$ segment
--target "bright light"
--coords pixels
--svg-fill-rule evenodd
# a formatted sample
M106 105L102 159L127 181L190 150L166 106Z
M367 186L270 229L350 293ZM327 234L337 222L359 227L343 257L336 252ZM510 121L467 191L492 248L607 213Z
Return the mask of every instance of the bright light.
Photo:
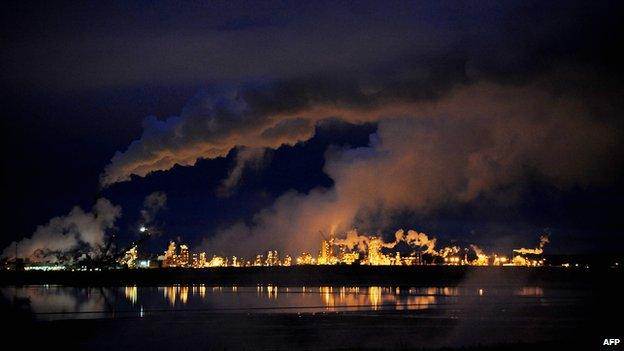
M139 228L140 232L144 232L148 230L147 229L145 226L142 226Z

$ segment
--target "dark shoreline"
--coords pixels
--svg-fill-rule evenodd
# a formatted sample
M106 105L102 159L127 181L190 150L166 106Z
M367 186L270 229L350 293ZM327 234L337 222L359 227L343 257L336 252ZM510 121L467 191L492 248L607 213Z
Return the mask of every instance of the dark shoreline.
M592 269L549 267L528 268L524 267L428 266L293 266L289 267L223 267L199 269L183 268L89 271L55 271L51 272L31 271L0 271L0 286L39 284L53 284L77 286L92 286L105 285L110 286L131 285L150 286L174 284L236 285L247 286L271 284L285 286L344 285L361 286L365 285L440 286L472 285L495 286L519 286L529 284L538 284L550 286L570 286L589 287L599 285L607 281L622 281L624 277L624 270L608 268Z

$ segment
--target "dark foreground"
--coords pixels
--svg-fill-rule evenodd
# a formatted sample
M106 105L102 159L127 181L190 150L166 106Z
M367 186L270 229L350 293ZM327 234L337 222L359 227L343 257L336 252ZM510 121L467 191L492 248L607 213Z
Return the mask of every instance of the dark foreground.
M465 295L455 301L451 298L433 308L356 311L337 311L311 312L299 309L291 312L261 313L249 310L226 311L210 308L178 310L174 309L153 310L144 314L116 314L103 318L44 321L18 301L3 300L0 307L5 321L10 321L3 331L23 349L61 347L76 350L260 350L406 349L429 350L441 349L478 350L617 350L623 347L603 346L604 338L624 338L624 329L621 322L624 310L621 294L622 271L613 269L595 270L580 270L545 268L537 269L478 267L286 267L239 270L236 275L232 269L92 272L70 272L47 274L4 275L2 285L18 286L17 282L33 284L95 285L121 286L126 285L193 284L224 285L234 282L239 286L261 284L325 284L339 282L344 285L386 284L390 286L456 286L471 291L484 286L484 294ZM545 295L530 296L489 295L497 287L540 286ZM556 298L549 298L549 291L567 291Z
M528 311L524 318L509 317L504 309L488 308L482 311L469 311L470 315L461 312L447 315L423 312L394 312L287 314L222 314L200 313L166 314L160 316L86 320L66 320L50 322L23 321L9 327L7 335L28 335L17 340L21 350L55 346L76 350L255 350L382 349L449 349L518 350L525 349L600 350L603 338L622 337L622 326L607 323L598 311L592 310L589 306L580 310L560 309L558 318L547 317L553 311Z
M471 282L488 285L505 284L511 285L534 284L542 284L569 286L592 286L624 277L624 269L595 269L548 267L529 268L525 267L485 267L463 266L384 266L338 265L334 266L249 267L225 267L198 269L186 268L144 269L129 270L125 269L102 271L59 271L51 272L29 271L0 271L0 285L55 284L74 286L113 286L134 285L153 286L175 284L242 285L272 284L283 286L320 285L362 285L449 286Z

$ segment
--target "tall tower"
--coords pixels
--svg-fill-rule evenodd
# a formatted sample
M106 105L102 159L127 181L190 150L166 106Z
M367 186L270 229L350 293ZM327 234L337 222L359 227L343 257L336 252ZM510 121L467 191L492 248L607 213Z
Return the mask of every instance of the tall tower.
M135 245L128 250L124 253L124 255L119 261L122 265L126 266L129 268L136 268L136 263L138 256L137 246Z
M176 263L175 261L176 251L176 246L175 242L171 241L170 242L166 251L165 252L163 262L163 267L175 267Z
M206 266L207 261L206 257L206 253L205 252L201 252L200 254L199 252L198 267L202 268Z
M277 251L276 250L272 250L267 252L267 257L265 261L265 266L275 266L279 265L279 255Z
M189 251L187 245L181 244L180 246L179 265L179 266L184 267L188 267L189 263Z
M381 239L372 236L368 244L368 257L367 257L369 265L390 265L391 263L390 257L387 256L381 252L382 247L383 243Z

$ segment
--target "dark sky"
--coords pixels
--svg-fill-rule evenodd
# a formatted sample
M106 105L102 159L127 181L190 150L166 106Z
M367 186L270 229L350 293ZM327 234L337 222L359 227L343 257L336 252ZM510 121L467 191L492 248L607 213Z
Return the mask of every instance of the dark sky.
M115 225L123 242L135 238L144 198L155 191L167 193L167 205L152 225L161 234L149 245L159 251L167 240L175 237L208 250L271 244L301 248L300 240L319 241L318 231L353 227L389 238L397 228L411 228L439 237L442 242L477 243L491 247L535 244L540 234L550 232L552 252L615 251L624 243L622 232L621 134L622 130L622 9L618 2L468 1L390 2L177 2L153 1L90 3L25 1L2 5L0 71L3 152L1 188L3 201L1 247L30 236L53 217L66 215L75 205L88 211L101 196L124 209ZM223 181L239 166L243 173L224 196Z

